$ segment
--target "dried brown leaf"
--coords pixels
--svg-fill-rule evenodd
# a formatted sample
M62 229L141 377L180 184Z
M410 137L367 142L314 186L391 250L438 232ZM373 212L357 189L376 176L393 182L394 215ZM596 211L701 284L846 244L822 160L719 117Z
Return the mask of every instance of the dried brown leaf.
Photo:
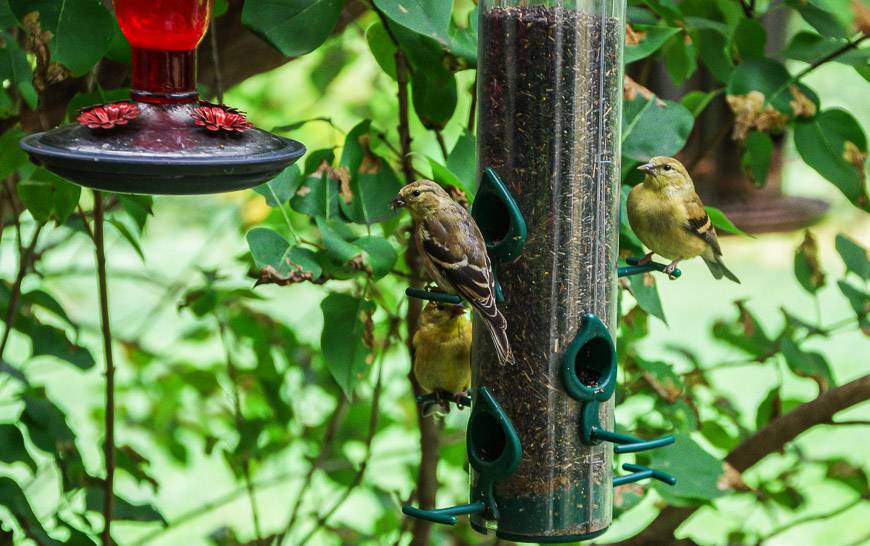
M647 100L655 99L657 106L664 106L664 102L656 96L654 92L634 80L626 75L624 78L624 99L630 101L634 100L639 95Z
M625 46L633 46L639 44L646 36L647 32L638 31L634 30L630 24L625 24Z

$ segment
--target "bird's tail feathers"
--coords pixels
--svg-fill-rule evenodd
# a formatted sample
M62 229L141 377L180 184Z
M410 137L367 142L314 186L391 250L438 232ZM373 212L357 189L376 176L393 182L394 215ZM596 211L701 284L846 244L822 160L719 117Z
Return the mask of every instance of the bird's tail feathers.
M482 316L483 321L489 333L495 349L500 364L514 364L514 358L510 344L507 335L507 323L500 311L496 310L495 316Z
M736 283L741 285L741 282L735 274L734 274L727 268L722 260L721 256L715 255L711 258L706 256L702 257L716 280L721 279L723 276Z

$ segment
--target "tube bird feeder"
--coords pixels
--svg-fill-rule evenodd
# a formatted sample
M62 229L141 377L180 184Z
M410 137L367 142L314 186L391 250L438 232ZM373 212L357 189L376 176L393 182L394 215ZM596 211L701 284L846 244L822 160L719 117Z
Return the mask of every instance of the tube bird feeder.
M616 384L617 277L663 269L663 264L636 264L618 268L620 158L625 0L481 0L479 20L478 101L478 158L479 182L472 212L486 241L499 289L499 307L508 321L508 335L516 362L501 366L483 325L476 318L472 351L472 413L467 434L467 450L472 474L470 504L433 511L404 507L405 514L450 524L458 514L469 514L474 529L517 542L557 543L587 540L604 534L611 523L613 486L650 478L673 484L673 476L633 464L623 466L630 474L613 477L614 453L631 453L674 443L672 435L646 442L614 431L614 395ZM496 476L481 462L500 461Z
M90 107L79 113L78 122L25 137L20 144L34 161L78 184L96 189L125 193L158 194L196 194L232 191L254 186L274 177L304 154L306 148L302 144L253 127L242 112L230 107L199 101L196 85L196 48L207 31L213 0L114 0L113 4L120 28L131 45L131 100Z

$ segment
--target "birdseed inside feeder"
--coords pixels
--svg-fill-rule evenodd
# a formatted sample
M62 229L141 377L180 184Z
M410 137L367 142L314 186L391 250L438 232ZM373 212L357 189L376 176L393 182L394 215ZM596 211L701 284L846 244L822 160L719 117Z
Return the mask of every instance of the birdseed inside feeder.
M157 194L199 194L232 191L251 187L273 178L305 153L305 147L301 143L255 128L243 112L231 107L199 101L196 86L196 48L206 31L211 13L212 0L113 0L119 26L131 45L131 100L92 106L79 112L75 123L25 137L20 144L34 161L78 184L95 189L126 193Z

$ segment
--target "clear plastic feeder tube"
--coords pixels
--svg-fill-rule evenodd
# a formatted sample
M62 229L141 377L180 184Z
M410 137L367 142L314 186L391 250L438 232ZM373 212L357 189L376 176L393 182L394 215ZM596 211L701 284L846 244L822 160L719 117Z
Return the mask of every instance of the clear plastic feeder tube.
M514 262L498 264L498 277L506 299L500 306L508 321L508 334L516 360L514 365L500 366L483 325L476 325L473 353L474 386L486 386L510 418L520 437L523 455L515 474L494 484L499 520L492 522L479 515L472 519L476 529L496 528L500 537L520 541L559 542L589 538L605 531L612 519L612 444L583 445L579 432L582 404L567 394L562 377L565 352L582 328L587 313L596 315L615 339L623 45L625 0L481 0L479 22L478 126L479 172L490 166L507 185L525 219L528 231L522 254ZM579 381L593 392L606 378L610 349L600 339L577 352L576 371ZM613 396L599 404L599 422L612 431ZM498 240L500 226L495 222L481 228L491 241Z

